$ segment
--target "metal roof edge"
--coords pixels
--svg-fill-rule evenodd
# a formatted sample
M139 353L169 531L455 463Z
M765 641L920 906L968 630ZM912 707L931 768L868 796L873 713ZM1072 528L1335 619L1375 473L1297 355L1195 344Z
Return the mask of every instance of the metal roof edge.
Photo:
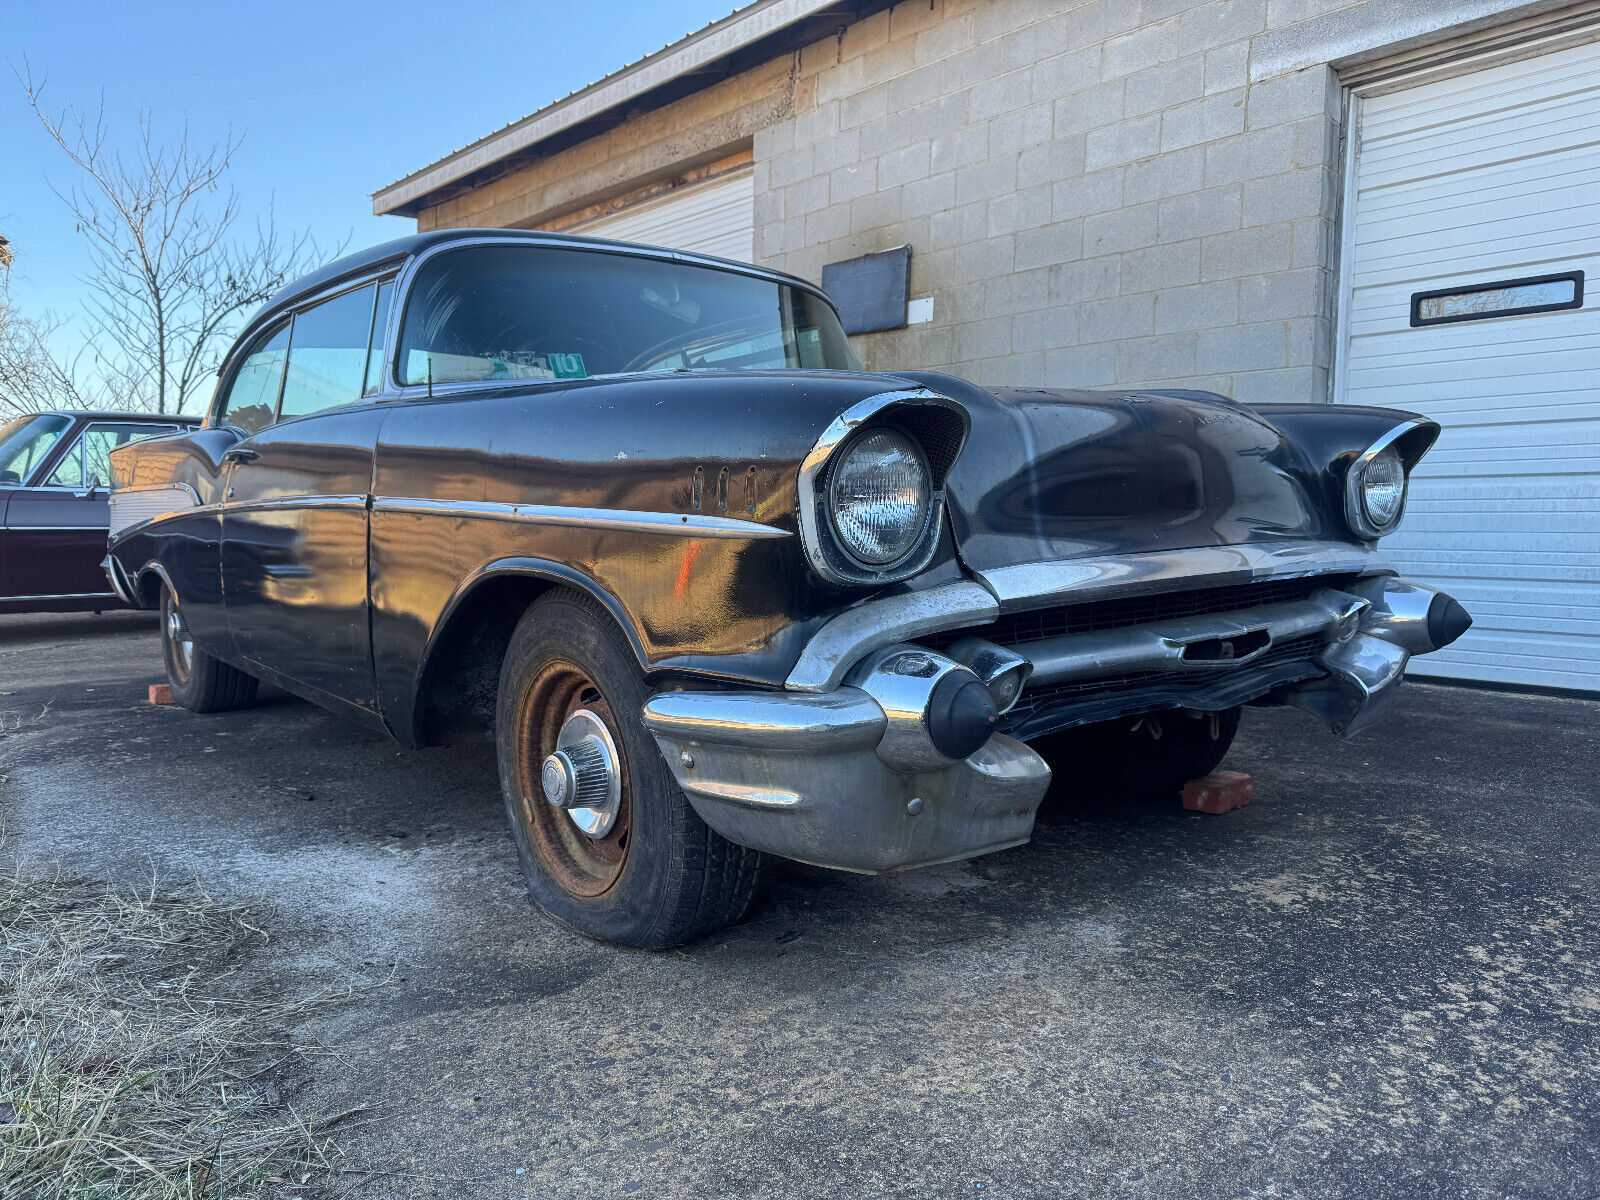
M372 194L374 215L402 214L430 194L496 162L617 107L626 104L667 83L706 68L724 58L794 24L842 7L839 0L759 0L533 113L446 156Z

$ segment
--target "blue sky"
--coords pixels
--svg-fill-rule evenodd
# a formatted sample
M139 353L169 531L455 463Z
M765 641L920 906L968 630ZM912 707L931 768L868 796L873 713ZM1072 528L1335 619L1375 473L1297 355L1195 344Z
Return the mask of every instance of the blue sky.
M104 98L112 134L132 139L139 110L149 110L159 131L177 132L187 120L194 141L205 144L239 132L246 136L231 173L247 223L272 208L280 229L309 229L327 245L349 236L352 249L411 232L413 221L371 216L370 192L732 11L741 0L596 0L508 3L489 0L388 0L380 5L331 0L280 0L273 4L3 0L0 85L0 227L18 254L11 285L13 301L31 315L49 309L77 322L85 267L81 239L49 184L70 185L74 170L39 128L13 71L48 77L47 100L92 109Z

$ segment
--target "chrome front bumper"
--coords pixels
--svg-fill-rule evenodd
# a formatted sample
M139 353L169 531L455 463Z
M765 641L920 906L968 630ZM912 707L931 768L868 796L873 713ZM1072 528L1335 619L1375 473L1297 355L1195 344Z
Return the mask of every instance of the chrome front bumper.
M1023 742L997 732L961 758L945 754L929 739L930 713L939 680L960 673L986 685L1001 712L1029 687L1106 680L1110 692L1132 673L1204 671L1208 680L1236 665L1242 678L1276 644L1313 638L1322 648L1291 683L1211 691L1194 706L1228 707L1248 700L1301 706L1343 737L1371 723L1391 704L1409 658L1452 641L1471 621L1442 593L1376 574L1341 588L1320 588L1303 600L1000 646L976 637L964 637L941 654L916 644L874 645L831 690L662 692L647 702L643 718L689 798L709 826L736 843L813 864L873 874L972 856L1026 842L1051 775L1047 763Z

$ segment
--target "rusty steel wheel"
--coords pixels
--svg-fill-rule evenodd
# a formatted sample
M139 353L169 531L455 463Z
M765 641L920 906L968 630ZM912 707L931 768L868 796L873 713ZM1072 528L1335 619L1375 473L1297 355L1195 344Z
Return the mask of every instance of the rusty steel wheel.
M702 935L742 917L756 894L762 855L724 840L704 823L676 782L641 714L651 693L633 651L611 613L583 594L561 590L548 593L527 608L511 637L501 669L496 717L496 738L502 792L523 873L533 899L557 920L591 937L634 947L665 948Z
M627 857L632 823L632 800L625 755L620 751L621 733L599 688L579 666L555 658L544 665L522 693L515 718L515 787L539 862L559 885L576 896L599 897L616 883Z
M254 699L258 686L257 679L209 654L197 645L185 615L171 589L163 586L161 603L161 633L164 665L175 703L193 712L207 713L242 707Z

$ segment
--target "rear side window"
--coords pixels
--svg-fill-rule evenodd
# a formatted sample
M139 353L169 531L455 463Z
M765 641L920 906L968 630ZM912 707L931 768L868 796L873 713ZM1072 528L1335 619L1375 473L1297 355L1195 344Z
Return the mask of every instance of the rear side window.
M375 286L369 285L335 297L295 315L291 329L287 369L279 411L279 420L308 414L360 400L363 394L373 325Z
M282 382L290 329L285 324L263 334L251 348L235 374L219 413L219 423L236 427L248 434L256 433L273 423Z
M97 423L89 426L78 441L60 462L47 481L49 485L75 488L107 486L111 478L109 456L114 449L140 439L174 431L176 426L154 426L147 424Z

